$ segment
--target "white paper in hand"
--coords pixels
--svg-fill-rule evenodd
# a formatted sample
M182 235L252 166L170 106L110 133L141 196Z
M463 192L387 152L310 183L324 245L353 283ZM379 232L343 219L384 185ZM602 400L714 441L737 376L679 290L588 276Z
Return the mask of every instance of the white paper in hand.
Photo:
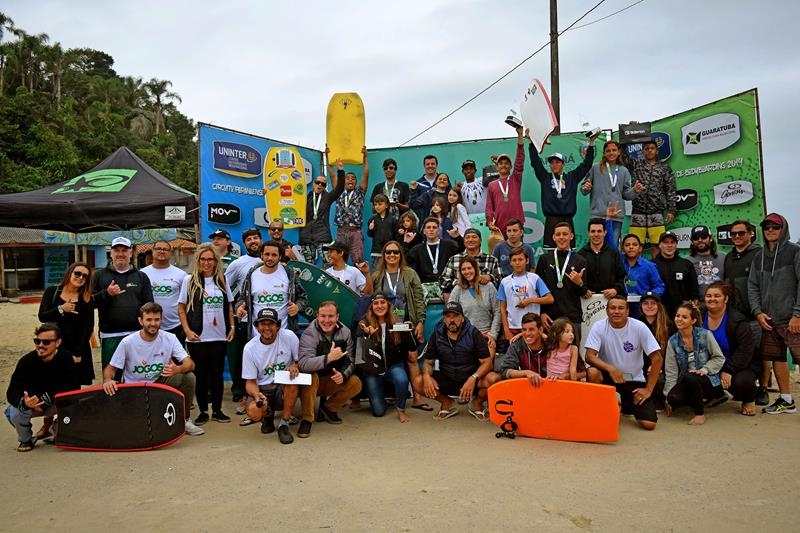
M299 385L311 385L312 381L311 374L305 373L299 373L292 381L289 371L283 370L279 370L275 372L274 382L278 384Z
M526 90L521 102L521 114L524 126L530 130L529 136L537 151L541 153L548 138L558 124L557 120L548 95L541 81L534 78Z

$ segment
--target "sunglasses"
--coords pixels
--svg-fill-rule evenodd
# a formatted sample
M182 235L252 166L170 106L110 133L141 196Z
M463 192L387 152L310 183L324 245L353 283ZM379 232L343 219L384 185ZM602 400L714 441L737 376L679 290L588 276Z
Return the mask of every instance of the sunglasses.
M783 227L782 226L771 224L766 224L768 225L764 225L763 228L765 230L779 230Z
M279 232L284 231L284 228L281 228L271 227L269 228L268 228L270 232Z
M393 166L388 166L383 168L385 169L383 170L396 170L397 167Z
M398 255L400 254L400 250L397 250L394 249L390 250L385 250L384 253L386 255Z
M34 344L38 346L39 345L48 346L52 343L56 341L52 339L46 339L34 338L33 340Z
M73 276L79 279L84 279L88 280L89 278L89 273L86 273L77 271L73 271L72 276Z
M315 181L314 183L315 185L326 186L326 182L319 181Z
M741 237L747 235L748 232L746 231L731 231L730 234L731 237Z
M698 240L711 238L709 234L698 234L693 237L692 240Z

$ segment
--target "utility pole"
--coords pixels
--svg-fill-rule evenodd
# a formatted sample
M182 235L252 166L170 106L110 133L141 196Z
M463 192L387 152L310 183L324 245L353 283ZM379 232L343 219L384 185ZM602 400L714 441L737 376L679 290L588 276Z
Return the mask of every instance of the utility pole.
M557 0L550 0L550 42L551 64L551 90L550 94L552 107L558 122L553 134L559 135L561 122L560 113L559 63L558 44Z

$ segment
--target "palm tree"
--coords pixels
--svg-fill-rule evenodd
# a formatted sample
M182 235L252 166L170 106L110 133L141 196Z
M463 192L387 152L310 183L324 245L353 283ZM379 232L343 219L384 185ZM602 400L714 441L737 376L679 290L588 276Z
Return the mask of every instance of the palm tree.
M44 53L45 65L51 77L52 93L58 107L60 107L62 95L61 84L65 70L73 63L74 57L70 50L64 52L59 42L57 42L52 46L47 48Z
M164 120L163 109L165 104L171 100L176 100L180 103L182 101L178 94L167 90L173 84L167 80L158 80L154 78L144 85L144 87L154 107L155 135L159 134L163 130Z

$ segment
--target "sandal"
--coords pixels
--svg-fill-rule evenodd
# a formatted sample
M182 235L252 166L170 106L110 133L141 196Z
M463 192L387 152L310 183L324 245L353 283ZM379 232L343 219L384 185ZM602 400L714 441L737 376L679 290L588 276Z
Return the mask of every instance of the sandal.
M416 409L424 411L429 412L433 411L433 407L432 407L426 403L421 403L419 404L413 404L411 407L414 409Z
M244 427L244 426L248 426L256 423L256 421L255 421L249 417L245 417L239 422L239 426Z
M458 409L454 406L448 409L441 409L437 414L433 416L434 420L442 421L455 416L459 413Z
M756 416L757 412L756 408L753 406L747 406L743 405L740 410L740 414L746 416Z
M486 421L488 418L488 411L487 409L479 410L473 410L471 406L468 410L469 414L473 416L475 418L480 421Z
M24 442L20 442L17 448L17 452L28 452L34 449L35 443L35 441L31 440L30 441Z

